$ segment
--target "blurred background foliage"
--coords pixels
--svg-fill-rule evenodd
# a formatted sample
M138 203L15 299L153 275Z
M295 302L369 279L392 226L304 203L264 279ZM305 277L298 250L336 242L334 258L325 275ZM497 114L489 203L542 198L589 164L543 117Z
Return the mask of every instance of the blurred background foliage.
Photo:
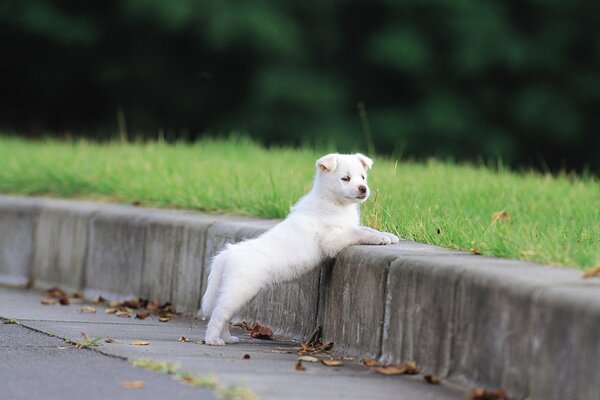
M204 135L226 135L233 131L243 132L265 144L335 146L338 150L371 150L396 156L420 158L433 156L472 160L500 158L507 165L555 169L600 170L600 2L551 0L376 0L372 1L160 0L0 0L0 30L2 93L0 100L0 130L33 137L51 134L108 139L127 131L130 138L194 139Z

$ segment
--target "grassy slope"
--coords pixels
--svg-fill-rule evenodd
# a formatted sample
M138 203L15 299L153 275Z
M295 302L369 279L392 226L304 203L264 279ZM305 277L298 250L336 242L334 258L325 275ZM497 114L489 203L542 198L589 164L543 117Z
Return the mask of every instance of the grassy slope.
M363 208L363 221L375 228L389 230L409 239L465 250L476 249L484 254L530 260L538 262L584 268L600 263L600 183L592 178L580 179L495 171L485 168L436 162L395 164L392 160L377 158L369 179L374 194ZM46 142L28 142L17 139L0 138L0 192L34 195L39 194L124 201L156 206L175 207L267 217L283 217L298 198L309 190L314 173L314 160L323 154L311 150L263 149L245 140L214 141L208 140L193 145L153 143L149 144L105 144ZM492 222L492 213L506 210L512 219Z

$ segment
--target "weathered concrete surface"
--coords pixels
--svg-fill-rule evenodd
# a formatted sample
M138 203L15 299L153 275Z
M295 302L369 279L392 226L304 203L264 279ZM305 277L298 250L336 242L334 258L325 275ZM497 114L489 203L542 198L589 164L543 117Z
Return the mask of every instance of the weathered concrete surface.
M217 395L207 389L193 388L176 381L168 375L152 373L140 368L134 368L125 361L86 350L80 350L65 343L62 339L31 330L17 324L4 324L0 322L0 383L2 387L1 399L10 400L53 399L74 400L78 399L95 400L149 400L178 399L220 399ZM145 387L135 390L127 389L122 386L123 381L138 380L144 382Z
M215 217L191 214L170 212L158 212L148 217L146 227L141 296L146 298L157 299L162 302L169 301L177 305L178 309L185 312L196 312L201 292L202 276L206 237L208 228L214 223Z
M321 288L318 321L323 327L325 341L335 342L335 347L346 353L372 358L379 357L383 328L386 291L386 286L389 264L396 256L391 246L372 248L365 246L353 246L342 251L331 268L323 269L323 274L321 278Z
M87 252L88 232L88 222L90 217L100 209L101 205L92 203L65 201L44 201L40 208L35 238L34 252L32 266L32 277L38 287L60 286L69 290L79 290L83 289L84 270Z
M224 386L229 384L246 387L264 399L337 399L460 400L465 398L466 389L444 382L440 385L429 385L419 376L383 376L353 360L344 359L344 366L337 368L327 367L317 363L304 363L306 371L298 372L293 369L298 357L294 352L298 345L281 338L272 341L252 339L247 332L237 331L243 343L222 347L200 345L193 342L205 336L206 322L179 317L167 323L159 323L155 319L137 320L105 315L100 305L96 314L79 313L80 306L45 306L38 303L42 293L0 288L0 317L17 319L24 326L77 342L81 340L81 330L91 338L109 337L116 341L110 344L103 342L94 350L110 355L131 359L142 358L178 363L182 370L203 376L214 376ZM187 398L186 385L181 385L181 392L164 379L171 379L165 375L150 375L141 369L127 370L125 365L115 367L122 379L140 379L147 383L147 387L138 391L121 390L132 396L142 392L148 399L161 398ZM104 360L88 360L87 363L75 364L79 367L72 376L78 378L88 376L83 387L96 388L108 398L122 398L119 392L121 380L111 381L112 371L100 372L100 366L107 364ZM39 350L31 368L44 365L43 376L70 382L61 371L51 367L52 362L63 363L60 354L51 355L47 350ZM82 392L67 390L63 399L81 399ZM66 348L55 353L73 351L79 354L101 356L90 351ZM149 346L131 346L131 340L148 340ZM164 385L154 398L152 391L159 382ZM6 375L0 374L0 382L6 395L7 384L3 379ZM184 343L176 340L183 335L193 341ZM55 384L50 384L48 393L55 394ZM200 399L207 393L195 389ZM35 340L28 336L28 345L33 345ZM22 376L15 376L16 381L23 382ZM27 376L36 376L37 372L31 371ZM341 355L333 352L333 357L339 359ZM93 370L96 376L85 375ZM0 333L0 348L4 338ZM5 352L0 350L0 360ZM246 353L251 358L242 359Z
M530 396L534 399L600 399L600 277L584 281L541 288L534 295L532 318L530 322L531 338L528 349L531 357L529 368Z
M30 274L30 266L33 254L33 248L34 238L39 202L37 199L0 196L0 282L15 284L22 284L26 283Z
M394 362L411 359L443 376L448 376L458 381L500 386L509 391L514 398L526 398L531 395L529 385L534 343L531 330L534 293L543 288L564 285L580 280L580 273L574 270L558 269L507 260L471 256L464 254L453 255L431 250L427 257L406 255L393 262L390 268L386 307L386 329L382 349L382 359ZM532 398L547 399L560 398L547 395ZM538 374L544 369L540 366L531 374ZM578 346L587 346L582 341ZM590 346L597 348L593 341Z
M150 215L150 212L128 207L116 207L111 209L103 209L91 218L88 243L88 253L85 271L85 281L86 293L91 295L98 292L111 293L127 296L139 296L142 288L143 260L146 223Z

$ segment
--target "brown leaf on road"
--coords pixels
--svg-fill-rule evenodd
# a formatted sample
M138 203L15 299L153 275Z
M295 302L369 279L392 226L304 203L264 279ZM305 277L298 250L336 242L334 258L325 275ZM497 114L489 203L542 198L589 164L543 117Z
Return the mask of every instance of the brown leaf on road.
M594 277L600 277L600 265L597 266L586 270L585 270L583 276L582 274L582 278L586 279Z
M381 374L388 375L400 375L405 374L412 375L420 373L420 367L416 363L412 362L406 362L408 363L403 363L399 365L384 365L380 367L376 368L376 371Z
M131 345L139 346L143 346L151 344L147 341L139 340L135 340L131 342Z
M242 358L242 359L247 360L249 360L251 358L250 354L244 354Z
M159 307L160 309L170 313L173 314L178 314L178 313L174 305L170 303L166 303Z
M501 388L491 391L486 390L482 388L475 388L471 391L469 399L472 400L509 400L509 398L505 391Z
M119 310L116 308L108 308L103 311L107 314L114 314Z
M254 326L250 334L251 337L254 338L260 339L271 340L273 339L273 332L269 327L261 325L257 322Z
M80 309L81 314L82 313L96 313L96 308L89 306L85 306Z
M151 313L147 310L143 310L136 313L136 319L143 319L147 318L150 314Z
M183 336L179 337L177 340L180 342L190 342L190 341L187 337Z
M126 318L130 318L131 316L129 312L123 311L116 311L115 314L116 316Z
M99 304L104 302L107 300L100 296L95 296L91 301L91 303L95 304Z
M169 316L159 317L159 322L167 322L171 320L173 318L170 315Z
M298 360L306 362L310 362L315 363L319 361L319 359L313 356L310 356L306 355L304 356L300 356Z
M381 367L382 365L381 363L374 359L363 359L362 362L365 366L372 367Z
M138 298L139 299L135 299L127 300L121 303L120 305L126 307L133 309L143 308L142 307L144 302L143 300Z
M294 367L294 370L297 371L304 371L307 369L302 365L302 361L298 360Z
M40 301L41 304L46 305L51 305L56 304L56 300L51 298L45 298Z
M343 362L339 360L328 359L324 359L320 361L323 365L331 367L338 367L343 365Z
M63 297L59 299L59 304L66 306L71 304L69 303L71 303L69 298L67 297Z
M123 381L122 384L123 387L127 389L139 389L144 387L145 385L143 381Z
M503 211L495 212L492 215L492 223L503 220L507 221L511 220L511 218L508 213L504 210Z
M230 325L233 327L238 328L250 331L252 331L253 327L253 326L244 321L236 323Z
M117 342L116 341L116 340L112 338L108 338L103 341L106 343L112 344Z
M118 301L110 300L112 301L108 301L107 306L111 308L115 308L119 307L120 303Z
M46 290L47 297L48 296L54 298L63 298L67 297L65 292L61 289L57 287L53 287L53 288Z
M334 342L326 343L325 344L320 342L315 345L315 349L321 351L328 351L332 349L334 345Z
M75 299L83 299L84 297L83 293L79 291L74 293L73 293L72 297Z
M434 384L439 384L440 382L440 378L437 376L433 374L428 374L424 375L424 378L427 383Z
M149 311L153 312L159 308L159 302L156 300L149 300L146 307Z

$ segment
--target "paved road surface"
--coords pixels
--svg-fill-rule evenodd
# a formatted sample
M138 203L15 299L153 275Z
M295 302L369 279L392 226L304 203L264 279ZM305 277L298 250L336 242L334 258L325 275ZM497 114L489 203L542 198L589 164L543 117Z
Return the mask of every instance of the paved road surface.
M0 398L4 400L61 399L207 399L218 398L212 390L191 387L173 379L170 375L151 372L132 367L125 359L148 358L159 361L170 361L179 364L182 370L201 375L216 377L222 387L229 385L244 386L262 399L347 399L456 400L466 398L465 390L445 382L440 385L428 385L421 376L383 376L355 361L345 360L343 367L327 367L321 364L305 363L306 371L298 372L293 369L298 357L295 353L288 354L297 344L281 338L271 341L252 339L246 332L238 331L243 343L222 348L196 344L203 336L206 323L195 319L179 316L164 324L152 316L144 320L121 318L104 313L104 306L98 306L95 314L81 313L82 303L65 306L40 304L43 292L0 287L0 318L18 320L21 325L0 323ZM81 331L91 338L114 338L114 343L102 343L93 350L79 350L62 339L81 342ZM140 389L126 389L122 387L122 381L141 380L146 386ZM148 346L135 346L130 343L135 340L149 341ZM176 339L185 335L191 342L181 342ZM251 359L243 358L247 353Z

